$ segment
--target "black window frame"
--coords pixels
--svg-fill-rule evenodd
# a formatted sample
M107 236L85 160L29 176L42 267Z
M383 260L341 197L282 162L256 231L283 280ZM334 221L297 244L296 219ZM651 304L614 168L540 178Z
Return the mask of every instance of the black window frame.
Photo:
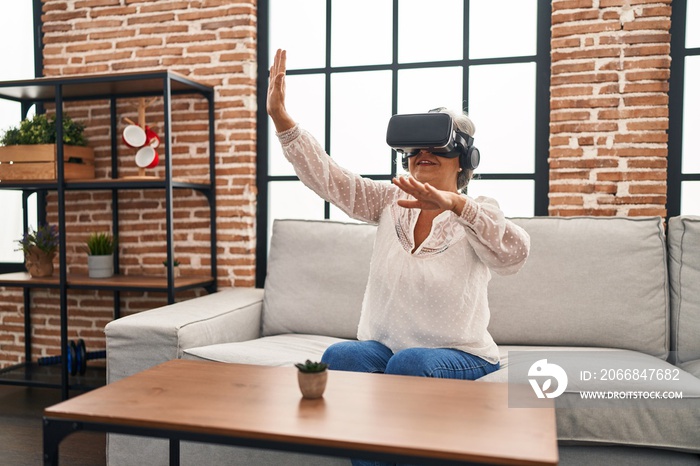
M687 56L700 56L700 47L686 48L687 0L674 0L671 15L671 62L669 86L669 99L668 156L667 179L667 217L679 216L681 212L681 189L683 181L700 181L700 173L682 173L683 149L682 145L683 137L684 92L685 82L685 61Z
M331 16L332 0L326 0L326 67L300 70L288 70L287 75L325 74L326 83L325 108L325 151L329 151L331 140L330 108L331 102L331 89L330 82L332 73L387 70L392 71L392 114L397 114L398 72L405 69L462 66L464 71L463 78L463 95L468 96L469 76L469 66L477 65L536 62L535 105L535 165L533 173L480 173L478 178L485 180L534 180L534 215L539 216L548 216L549 172L549 144L551 44L551 2L547 0L537 0L537 49L535 55L514 57L469 59L469 0L464 0L463 58L459 60L434 62L398 63L398 10L399 0L393 0L392 49L392 60L390 64L376 65L331 67ZM257 23L257 146L257 164L256 181L257 185L256 242L256 287L263 288L267 270L267 243L269 226L268 211L268 183L276 181L298 181L296 176L269 176L269 155L268 138L270 129L266 109L266 100L268 84L269 42L269 0L259 0ZM397 166L394 161L389 175L362 175L370 179L389 180L396 175ZM330 205L325 201L324 218L330 218Z

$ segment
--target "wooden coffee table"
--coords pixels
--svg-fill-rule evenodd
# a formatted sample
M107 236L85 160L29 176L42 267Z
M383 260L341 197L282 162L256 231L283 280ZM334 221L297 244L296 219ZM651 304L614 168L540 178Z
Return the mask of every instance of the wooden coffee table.
M179 441L188 440L329 455L430 464L481 464L554 465L559 463L553 402L545 408L508 408L508 390L523 390L523 396L530 387L466 381L330 371L325 397L314 400L302 399L297 385L296 368L244 365L182 360L173 360L45 409L44 416L44 464L58 464L58 443L73 431L88 430L170 438L170 464L179 463Z

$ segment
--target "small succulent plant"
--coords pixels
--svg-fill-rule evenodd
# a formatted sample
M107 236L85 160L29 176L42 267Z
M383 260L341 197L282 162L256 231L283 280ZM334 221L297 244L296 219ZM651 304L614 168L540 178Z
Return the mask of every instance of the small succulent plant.
M295 366L302 372L307 373L311 373L322 372L329 367L327 363L319 362L313 362L307 359L304 363L296 363Z

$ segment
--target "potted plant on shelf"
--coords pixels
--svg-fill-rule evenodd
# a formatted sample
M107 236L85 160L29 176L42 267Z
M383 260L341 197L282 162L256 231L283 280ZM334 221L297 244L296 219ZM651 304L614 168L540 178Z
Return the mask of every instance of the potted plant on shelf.
M95 232L90 235L86 243L86 248L88 255L88 274L90 278L107 278L112 277L114 273L113 262L113 256L115 248L115 241L113 236L107 233L99 233Z
M19 246L18 250L23 251L25 258L25 265L31 277L35 278L48 277L52 276L54 268L53 264L53 260L58 248L59 241L58 230L55 225L44 224L38 227L38 229L29 231L21 240L18 240Z
M12 127L6 130L0 139L0 179L7 180L19 180L30 179L34 180L57 179L56 148L56 119L55 115L47 116L42 114L22 121L18 127ZM64 179L94 178L94 152L92 148L86 146L87 142L84 136L84 126L65 115L62 121L64 150Z
M180 263L178 260L174 260L173 267L174 265L174 276L175 278L180 277L180 271L179 267ZM166 277L167 275L168 261L164 260L162 263L166 269Z
M321 362L313 362L307 359L305 363L298 363L294 365L298 368L298 379L299 387L304 398L311 399L322 397L326 386L328 374L328 364Z

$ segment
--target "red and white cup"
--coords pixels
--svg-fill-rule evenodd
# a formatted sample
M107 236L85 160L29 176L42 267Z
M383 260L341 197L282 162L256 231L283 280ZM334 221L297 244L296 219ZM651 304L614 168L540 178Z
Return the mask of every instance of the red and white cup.
M137 125L130 124L123 129L122 138L124 143L128 146L132 148L140 148L146 144L147 140L147 134L145 130Z
M154 168L158 165L159 161L159 155L157 151L152 146L146 145L138 150L135 157L135 161L136 165L140 168Z
M159 147L160 143L160 139L158 135L148 126L146 126L145 129L146 140L146 144L151 147L155 148Z

